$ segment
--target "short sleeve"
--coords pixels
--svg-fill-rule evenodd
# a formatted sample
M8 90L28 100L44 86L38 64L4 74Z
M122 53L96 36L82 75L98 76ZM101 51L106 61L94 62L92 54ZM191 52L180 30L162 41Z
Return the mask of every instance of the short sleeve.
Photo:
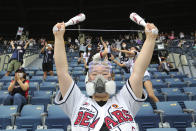
M93 61L100 61L102 57L101 53L96 53L93 57Z
M127 106L129 110L130 110L134 117L136 116L136 114L139 110L142 105L142 104L147 98L147 94L143 89L143 94L142 98L137 98L132 90L131 85L128 79L126 83L120 91L116 96L116 99L120 102Z
M72 82L72 83L64 97L62 98L61 92L59 91L56 96L55 98L55 102L56 104L61 106L61 107L64 111L69 117L70 118L72 118L72 114L73 114L75 109L85 95L83 94L75 83L76 82Z

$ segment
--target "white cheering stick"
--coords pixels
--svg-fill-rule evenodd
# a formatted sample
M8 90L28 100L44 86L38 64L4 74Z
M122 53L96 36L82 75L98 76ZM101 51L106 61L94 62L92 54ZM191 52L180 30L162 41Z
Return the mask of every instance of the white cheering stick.
M138 14L133 12L133 13L130 14L130 19L139 25L143 26L144 28L146 25L146 23L143 18L141 18ZM152 33L154 34L158 34L158 30L156 29L152 29Z
M72 18L68 21L65 23L65 27L72 25L74 25L78 23L83 22L86 18L85 14L81 13L76 16ZM55 27L54 25L53 30L55 32L59 30L56 26Z

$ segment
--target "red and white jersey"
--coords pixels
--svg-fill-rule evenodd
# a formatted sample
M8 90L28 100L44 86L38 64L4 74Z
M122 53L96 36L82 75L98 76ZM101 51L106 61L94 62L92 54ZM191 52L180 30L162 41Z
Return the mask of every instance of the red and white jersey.
M143 97L144 99L137 98L133 92L130 85L129 81L127 81L125 85L123 87L117 94L113 96L107 101L105 105L101 106L98 105L96 101L91 98L87 97L83 94L75 83L76 82L72 82L72 84L65 95L63 99L60 92L60 90L57 94L55 100L56 104L60 105L64 111L68 116L70 118L71 122L72 131L99 131L104 123L110 131L138 131L138 129L134 120L134 118L139 110L144 100L145 101L147 97L145 90L144 92L143 90Z

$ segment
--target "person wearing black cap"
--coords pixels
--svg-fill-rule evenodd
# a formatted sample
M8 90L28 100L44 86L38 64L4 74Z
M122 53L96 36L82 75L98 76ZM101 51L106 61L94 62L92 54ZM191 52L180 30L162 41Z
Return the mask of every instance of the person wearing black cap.
M9 93L7 97L4 100L4 105L18 105L18 111L20 112L24 104L25 105L27 103L27 99L29 87L29 80L26 79L26 74L24 68L20 68L15 72L15 76L14 80L11 81L9 86L8 89Z

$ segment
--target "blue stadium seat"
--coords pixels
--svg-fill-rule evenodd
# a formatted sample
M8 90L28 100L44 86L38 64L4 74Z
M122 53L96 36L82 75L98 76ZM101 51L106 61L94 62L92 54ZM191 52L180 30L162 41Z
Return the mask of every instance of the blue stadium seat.
M181 107L178 102L174 101L171 101L167 102L158 102L156 103L157 109L158 110L162 112L160 116L165 124L165 122L169 123L170 127L180 129L178 130L182 130L188 127L190 127L191 117L189 114L184 113Z
M55 105L50 105L48 108L48 115L46 119L46 124L48 128L48 129L55 128L60 128L66 130L67 130L67 126L71 124L69 119L68 117L60 107L61 106Z
M34 71L26 71L26 74L29 74L27 75L31 77L35 75Z
M40 86L39 90L43 90L56 91L57 85L57 83L55 82L42 82L41 84L40 82Z
M12 125L11 121L11 117L13 117L13 114L18 112L17 111L18 106L16 105L6 106L8 105L4 106L6 105L2 106L0 106L0 129L5 129L7 125L8 126Z
M196 131L196 127L192 128L186 128L186 131Z
M153 89L155 96L158 97L159 101L164 101L165 100L163 95L160 91L159 89Z
M41 83L43 80L43 76L32 76L32 79L31 77L30 82L36 82Z
M164 72L154 72L153 74L154 78L159 79L171 78L170 77L170 75L168 75Z
M11 82L12 79L14 79L14 76L3 76L0 80L0 82L5 82L3 83Z
M84 81L82 82L78 82L77 85L80 89L82 91L86 91L85 85L86 86L85 82Z
M4 83L5 82L0 82L0 91L2 87L3 87Z
M149 128L151 129L147 129L146 131L179 131L175 128Z
M33 94L32 99L31 97L31 102L30 103L34 105L43 104L45 107L46 110L47 105L52 103L52 98L53 96L52 91L35 91Z
M146 103L148 102L144 103L143 103L142 107L140 109L135 118L136 124L137 122L139 126L139 130L143 131L144 130L148 128L153 128L158 127L158 124L160 121L159 115L155 114L151 105L149 104L151 103Z
M183 78L183 81L187 83L189 86L194 87L195 86L196 88L196 78Z
M148 68L148 71L153 74L153 72L157 72L158 71L157 68Z
M189 96L189 100L196 100L196 87L184 87L183 89L185 93Z
M47 76L47 77L45 81L50 82L58 82L58 77L56 76Z
M81 75L80 77L79 75L79 82L84 82L86 77L85 75Z
M38 90L39 88L39 83L37 82L29 82L29 92L30 90L32 94L33 92Z
M14 130L10 129L8 130L0 130L1 131L28 131L25 129L12 129Z
M185 112L189 113L192 118L191 124L192 126L195 125L196 120L195 122L196 116L196 101L184 101L185 108L184 111Z
M42 69L36 67L32 67L30 68L25 68L26 71L35 71L33 72L37 71L41 71Z
M74 67L73 70L76 71L84 71L84 67L80 66L76 66L78 67Z
M181 88L186 86L188 85L184 82L183 82L178 78L171 78L169 79L165 79L165 81L168 85L170 87L177 87Z
M37 126L42 124L41 121L41 116L43 112L44 114L44 106L42 105L24 105L24 106L21 111L20 116L16 118L16 125L18 129L20 129L24 128L28 130L34 130L38 127Z
M169 72L169 74L171 77L172 78L186 78L188 76L184 74L183 74L180 72Z
M77 79L79 79L79 76L84 75L84 72L82 71L77 71L73 70L72 72L72 76Z
M6 98L9 92L7 91L9 90L1 90L0 93L0 104L3 104L4 99Z
M38 76L43 76L43 71L38 71L40 70L36 71L35 75Z
M150 64L149 67L152 68L158 68L159 65L157 64Z
M121 74L115 74L115 81L125 81L123 79L123 75Z
M116 91L118 91L125 85L124 81L115 81L116 85Z
M167 101L183 101L188 100L188 96L185 94L181 92L179 88L162 88L160 89L162 93L165 97Z
M130 77L130 73L125 73L124 76L124 80L127 81Z
M0 78L4 76L7 71L0 71Z
M64 131L64 129L60 129L54 128L56 129L48 129L36 130L34 131Z
M162 88L167 87L167 83L166 85L161 79L151 79L152 84L154 88Z
M117 74L121 74L121 70L119 69L114 69L112 70L115 75Z

